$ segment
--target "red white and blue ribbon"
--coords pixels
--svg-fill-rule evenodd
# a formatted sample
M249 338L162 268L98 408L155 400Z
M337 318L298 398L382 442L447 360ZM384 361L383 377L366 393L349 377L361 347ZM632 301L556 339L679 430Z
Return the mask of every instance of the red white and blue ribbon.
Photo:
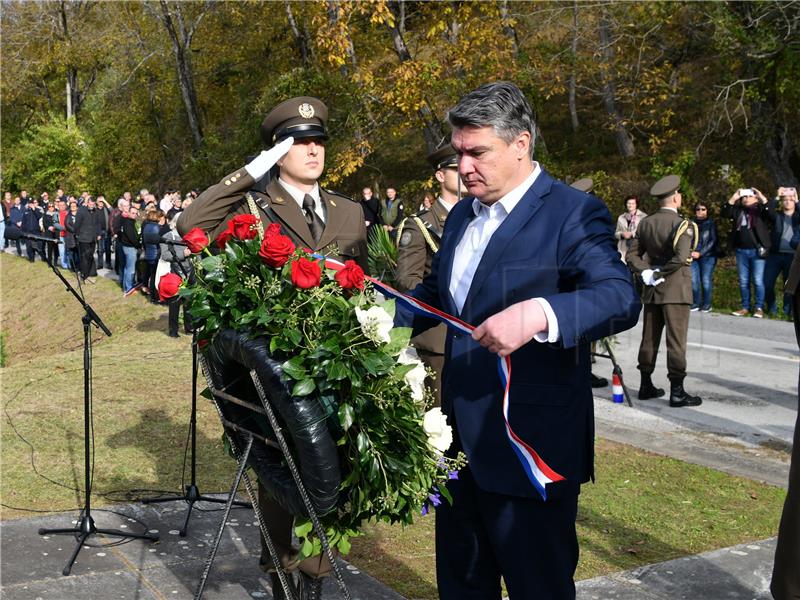
M536 451L515 434L509 422L509 406L511 375L511 356L498 357L498 369L503 391L502 409L506 435L528 478L545 501L546 499L546 484L564 480L563 476L551 469ZM475 327L455 317L426 304L408 295L402 293L372 277L365 277L386 296L395 300L417 315L433 319L446 324L450 328L471 335ZM337 272L345 265L337 260L313 254L315 258L325 261L325 266Z

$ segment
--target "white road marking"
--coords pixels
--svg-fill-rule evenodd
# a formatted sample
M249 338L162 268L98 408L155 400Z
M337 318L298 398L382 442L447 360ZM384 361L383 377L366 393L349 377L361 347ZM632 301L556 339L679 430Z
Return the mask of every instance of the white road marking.
M800 356L792 356L790 357L766 354L738 349L729 348L713 345L692 342L688 342L686 345L703 349L712 350L757 357L769 360L779 360L792 363L796 363L800 362Z

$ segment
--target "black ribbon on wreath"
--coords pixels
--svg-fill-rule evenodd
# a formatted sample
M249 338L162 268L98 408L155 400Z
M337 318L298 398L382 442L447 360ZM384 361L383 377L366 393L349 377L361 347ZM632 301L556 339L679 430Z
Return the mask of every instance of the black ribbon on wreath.
M217 333L206 352L207 373L217 390L223 390L231 396L247 401L260 408L259 395L248 372L254 371L269 401L278 414L284 435L288 434L301 479L316 513L321 516L336 508L339 498L341 471L333 430L337 425L330 417L338 412L317 397L293 397L284 375L281 363L269 356L269 340L264 337L250 338L248 334L230 329L223 329ZM298 517L310 516L281 451L276 446L255 440L247 462L272 498L286 510ZM266 417L253 410L235 403L223 401L218 403L225 419L253 432L261 431L267 440L275 440L274 432ZM240 448L245 445L242 435L228 426L227 432L239 442Z

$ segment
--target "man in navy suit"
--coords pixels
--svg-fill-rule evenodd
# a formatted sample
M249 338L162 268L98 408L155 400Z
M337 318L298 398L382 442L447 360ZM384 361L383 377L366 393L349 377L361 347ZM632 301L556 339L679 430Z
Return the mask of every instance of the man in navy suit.
M448 487L454 497L452 506L441 504L436 516L437 574L440 597L445 600L500 600L502 576L512 600L541 600L575 598L573 575L579 557L575 523L580 485L592 478L594 425L590 372L590 342L634 326L641 307L630 277L616 250L610 213L600 200L552 178L532 159L536 129L530 105L517 87L505 81L482 86L464 97L447 115L453 128L452 144L459 156L459 172L471 195L451 209L430 275L412 292L416 298L478 326L471 336L448 331L442 387L442 407L455 434L451 454L463 449L470 463ZM503 416L503 392L498 375L498 357L510 356L513 369L508 417L511 429L557 474L546 487L546 498L529 477L509 438ZM417 331L430 325L416 320Z

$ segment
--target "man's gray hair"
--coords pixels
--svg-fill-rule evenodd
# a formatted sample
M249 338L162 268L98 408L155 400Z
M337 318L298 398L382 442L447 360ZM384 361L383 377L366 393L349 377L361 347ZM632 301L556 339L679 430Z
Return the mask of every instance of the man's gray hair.
M500 81L483 85L462 97L457 105L448 112L448 120L453 127L473 126L477 127L492 126L496 135L510 144L520 133L527 131L530 135L530 155L533 159L536 136L536 126L532 109L521 90L511 82Z

